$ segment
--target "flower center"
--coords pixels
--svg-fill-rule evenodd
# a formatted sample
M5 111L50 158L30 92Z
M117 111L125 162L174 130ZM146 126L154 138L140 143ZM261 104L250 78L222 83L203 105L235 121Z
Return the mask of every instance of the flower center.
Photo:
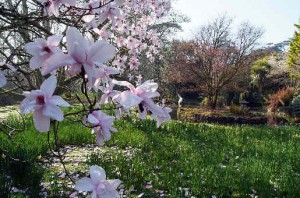
M42 105L45 104L45 100L43 95L39 95L38 97L37 95L36 102L38 105Z
M46 53L51 53L51 49L47 46L46 45L43 49L43 51L48 52Z
M52 3L51 1L48 1L44 3L45 8L46 7L50 7Z

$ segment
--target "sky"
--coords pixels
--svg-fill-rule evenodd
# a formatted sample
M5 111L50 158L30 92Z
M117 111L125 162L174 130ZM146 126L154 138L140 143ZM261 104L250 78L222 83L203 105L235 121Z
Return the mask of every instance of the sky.
M172 5L174 9L187 16L190 18L191 22L182 25L184 32L178 33L177 38L182 39L190 39L197 31L197 27L206 24L214 18L225 13L229 16L234 18L233 31L241 23L247 21L256 26L263 28L265 32L263 37L261 40L262 44L282 42L292 37L296 29L293 25L300 22L300 0L175 0Z

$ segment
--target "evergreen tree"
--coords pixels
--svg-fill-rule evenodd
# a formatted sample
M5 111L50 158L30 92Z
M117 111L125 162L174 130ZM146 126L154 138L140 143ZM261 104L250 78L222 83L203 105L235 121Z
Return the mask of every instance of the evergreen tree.
M300 24L296 24L295 27L297 28L291 41L288 56L288 65L291 70L291 72L290 73L292 78L300 78Z

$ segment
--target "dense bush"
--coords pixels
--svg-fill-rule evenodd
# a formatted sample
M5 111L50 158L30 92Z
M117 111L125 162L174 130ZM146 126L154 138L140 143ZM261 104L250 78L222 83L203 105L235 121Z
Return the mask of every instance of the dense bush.
M286 110L285 107L288 107L291 103L293 99L295 91L294 89L290 87L286 87L286 88L281 89L277 92L274 94L269 96L268 104L269 102L268 108L268 112L273 112L273 113L277 112L281 110Z

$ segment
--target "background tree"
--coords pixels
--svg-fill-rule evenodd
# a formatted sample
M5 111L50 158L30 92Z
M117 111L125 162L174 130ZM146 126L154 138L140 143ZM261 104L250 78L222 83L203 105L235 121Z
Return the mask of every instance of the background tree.
M268 61L268 58L266 57L261 59L260 59L254 62L251 68L252 85L256 87L258 91L258 93L262 94L263 87L265 80L266 82L267 75L270 71L272 66Z
M300 24L296 24L295 26L297 29L295 32L293 37L290 43L289 53L288 54L288 58L287 63L288 61L288 66L290 67L291 71L290 73L292 78L299 78L300 76Z
M248 23L243 23L239 26L237 34L233 34L231 30L232 19L225 15L218 17L208 24L201 26L194 39L190 41L177 41L173 43L172 50L172 58L171 58L168 72L166 76L171 82L182 83L192 83L193 85L207 96L209 105L212 108L216 108L218 98L222 90L227 86L233 83L238 77L249 69L249 67L257 58L257 54L253 52L258 43L263 33L262 29L253 26Z

